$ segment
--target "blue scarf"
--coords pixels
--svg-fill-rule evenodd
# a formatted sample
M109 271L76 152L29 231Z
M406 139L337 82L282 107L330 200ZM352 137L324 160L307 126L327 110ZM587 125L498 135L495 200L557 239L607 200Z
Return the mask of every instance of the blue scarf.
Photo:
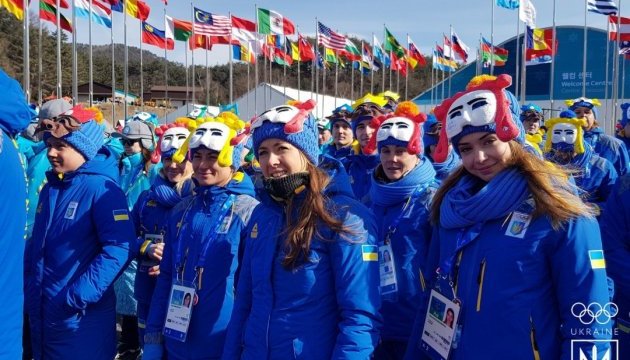
M398 180L390 183L385 183L377 179L375 174L372 176L370 193L373 205L387 207L395 205L405 201L408 197L412 195L416 188L435 180L436 173L428 159L422 158L419 164L405 176Z
M127 191L130 186L142 175L144 164L144 158L141 152L129 156L125 156L121 159L122 165L120 181L120 187L124 190L122 191Z
M192 191L192 180L187 180L182 188L181 195L177 193L174 187L176 185L161 176L157 176L148 196L148 199L157 201L160 205L171 208L180 202L182 198L188 196Z
M501 218L515 210L529 195L528 185L524 176L516 169L510 168L499 173L487 183L472 175L465 175L458 182L445 196L440 207L440 225L448 229L468 227L474 224Z

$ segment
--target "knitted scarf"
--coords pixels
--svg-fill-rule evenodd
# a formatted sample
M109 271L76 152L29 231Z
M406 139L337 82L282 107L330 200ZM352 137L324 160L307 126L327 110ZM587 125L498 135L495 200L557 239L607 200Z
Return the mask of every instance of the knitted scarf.
M380 180L376 179L376 175L372 175L372 182L370 190L370 196L374 205L387 207L395 205L405 201L408 197L412 195L416 188L435 180L436 173L432 165L428 159L424 158L409 173L397 181L386 183Z
M187 180L182 188L181 195L177 193L174 187L176 185L161 176L157 176L148 195L148 200L154 200L161 205L169 208L173 207L181 201L181 199L192 193L192 180Z

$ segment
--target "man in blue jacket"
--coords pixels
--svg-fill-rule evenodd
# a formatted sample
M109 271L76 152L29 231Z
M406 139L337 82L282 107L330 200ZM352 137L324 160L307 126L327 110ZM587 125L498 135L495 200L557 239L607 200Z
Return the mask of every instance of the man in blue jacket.
M6 294L0 298L0 318L2 322L0 329L0 359L20 359L22 355L23 293L23 274L22 270L26 216L26 183L23 169L15 141L15 136L29 124L31 115L22 90L17 82L6 75L5 71L0 70L0 86L3 90L3 95L0 101L0 165L2 172L0 179L0 188L4 189L2 199L0 203L0 226L2 233L0 240L0 288Z
M41 118L39 129L43 131L52 170L47 173L47 182L41 193L32 238L27 247L25 264L26 290L26 307L29 319L35 359L97 359L110 360L114 357L116 344L115 319L115 296L112 284L135 254L135 231L129 215L124 194L117 184L117 169L115 160L110 151L103 147L102 127L93 120L95 113L77 106L52 118Z

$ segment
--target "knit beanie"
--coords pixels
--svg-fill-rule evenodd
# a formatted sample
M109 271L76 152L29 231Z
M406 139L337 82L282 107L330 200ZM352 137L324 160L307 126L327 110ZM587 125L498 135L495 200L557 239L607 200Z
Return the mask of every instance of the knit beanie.
M428 114L426 120L423 125L423 135L422 139L423 145L425 149L429 146L433 145L437 145L438 142L439 132L434 133L432 130L433 126L438 123L438 121L434 114Z
M579 107L583 107L591 109L596 120L598 113L596 107L601 106L601 102L597 99L592 99L584 97L580 97L580 98L565 100L565 104L569 106L569 110L574 111Z
M520 120L523 122L529 119L531 119L537 121L542 121L543 119L543 113L542 109L538 105L531 103L521 106Z
M564 142L573 146L575 153L580 154L584 153L585 149L584 140L584 133L583 126L587 126L585 119L578 119L572 110L562 111L559 118L553 118L546 121L545 124L548 130L547 135L545 140L544 151L546 153L550 152L554 145L560 142ZM575 138L572 143L565 140L566 134L561 133L566 130L573 130L575 134ZM560 134L554 134L554 130L559 130Z
M188 127L190 134L184 142L173 155L173 160L177 162L182 162L190 149L191 155L198 149L205 148L219 153L218 160L219 165L223 167L231 167L236 170L241 166L241 153L247 139L247 128L245 122L232 112L222 112L215 118L206 117L195 120L189 120Z
M175 153L183 144L191 132L186 128L186 124L179 122L181 123L175 123L165 124L155 129L155 133L159 138L157 145L151 156L151 161L154 163L159 163L162 157L172 158Z
M496 133L499 139L504 142L515 140L523 145L525 132L519 117L519 110L518 102L513 94L505 89L511 85L512 79L508 74L502 74L496 77L488 75L481 75L473 78L467 87L466 91L458 93L454 96L446 100L435 108L435 115L443 124L437 146L433 157L436 162L444 162L448 155L448 143L450 139L455 151L459 156L458 144L462 137L472 133L483 132Z
M622 114L622 118L620 122L621 127L624 128L630 121L630 113L629 115L630 109L630 103L623 103L622 105L621 103Z
M263 141L273 138L285 141L291 144L300 150L309 160L313 164L317 166L319 162L319 157L318 132L316 120L311 112L315 107L316 103L312 99L302 103L295 103L292 105L283 105L274 107L264 112L253 121L251 126L256 158L258 159L258 150Z
M62 113L50 118L53 112L46 112L46 117L42 116L39 125L38 131L44 131L43 140L46 142L51 136L65 141L82 154L87 161L94 158L104 142L102 128L94 118L96 114L93 110L84 109L80 104ZM51 106L56 111L64 107L64 106L58 103Z
M423 154L422 135L422 125L426 120L426 115L420 112L416 104L410 101L406 101L399 104L393 114L383 115L372 120L371 127L378 130L373 134L364 150L365 153L373 153L377 148L380 153L383 146L390 145L405 147L410 154L419 155Z

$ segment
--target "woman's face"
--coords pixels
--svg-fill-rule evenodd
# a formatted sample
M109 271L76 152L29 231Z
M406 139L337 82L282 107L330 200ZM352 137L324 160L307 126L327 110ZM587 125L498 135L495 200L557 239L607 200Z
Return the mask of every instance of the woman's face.
M133 155L142 151L142 147L139 139L122 139L121 141L124 147L125 155L129 156Z
M192 166L194 174L194 178L198 181L200 186L208 186L213 185L220 186L224 186L228 184L232 177L233 171L231 167L223 167L218 164L218 157L219 153L205 148L195 149L192 160Z
M392 181L398 180L414 168L418 164L419 160L417 155L410 154L407 150L407 148L393 145L386 145L381 148L380 153L380 158L383 170L388 179Z
M507 167L512 154L509 144L498 139L497 135L493 133L481 132L476 132L463 136L458 145L458 151L460 152L464 168L471 174L487 182Z
M585 128L586 130L590 130L594 125L595 120L595 116L593 110L587 107L577 107L574 111L576 114L577 118L584 118L587 122L587 124Z
M185 174L191 170L192 166L191 162L186 160L181 163L174 162L171 157L162 158L163 169L164 173L168 180L172 183L178 183L184 178Z
M287 142L279 139L271 138L262 142L258 150L258 159L262 171L265 178L277 178L301 172L307 171L307 160L298 148Z
M73 147L65 141L51 136L47 141L47 148L48 146L47 156L54 172L59 173L68 173L76 170L86 162L86 160L81 153L80 153Z

